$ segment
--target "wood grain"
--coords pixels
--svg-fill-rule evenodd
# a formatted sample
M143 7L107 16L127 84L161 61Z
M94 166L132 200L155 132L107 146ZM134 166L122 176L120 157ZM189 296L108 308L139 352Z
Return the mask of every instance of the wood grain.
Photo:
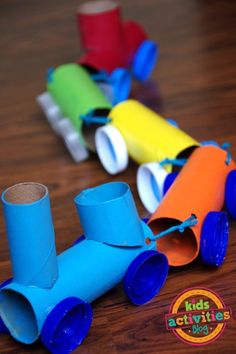
M35 96L44 90L45 72L48 67L75 60L80 52L75 23L74 11L78 4L75 0L41 1L21 0L0 0L0 70L1 96L0 116L0 191L17 182L34 181L44 183L49 187L56 232L58 253L68 247L81 232L72 198L83 189L111 180L123 180L129 182L132 188L141 217L147 215L137 196L135 181L137 167L134 163L130 163L129 169L123 174L113 178L106 174L95 156L80 165L74 165L62 142L52 132L35 101ZM227 141L231 143L233 156L236 157L236 20L236 1L186 0L122 0L125 17L134 18L143 24L152 38L160 43L161 56L151 81L142 86L135 84L133 92L134 96L165 115L176 120L183 129L199 140L216 139L221 143ZM74 352L83 354L118 353L134 354L169 353L236 353L235 336L236 324L233 320L227 327L223 335L214 343L206 347L198 348L189 346L181 342L165 329L164 318L174 297L182 290L194 286L206 286L219 293L235 315L236 311L236 224L231 222L229 248L226 261L221 269L215 270L204 267L199 260L184 268L171 270L166 284L159 295L149 304L143 307L133 307L125 297L121 287L117 287L94 303L94 321L89 335L82 346ZM0 353L46 353L39 342L31 347L24 346L14 341L7 336L0 336ZM11 272L2 214L0 220L0 281L10 277Z

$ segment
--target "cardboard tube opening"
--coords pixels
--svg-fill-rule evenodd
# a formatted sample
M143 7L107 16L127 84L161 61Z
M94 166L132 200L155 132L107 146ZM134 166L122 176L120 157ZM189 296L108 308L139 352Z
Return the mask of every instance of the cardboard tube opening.
M176 231L167 235L162 237L156 241L157 245L157 250L162 253L166 255L168 259L169 265L174 266L181 266L189 263L196 258L198 250L197 240L191 228L187 228L183 233ZM149 225L155 235L171 227L180 223L182 221L168 218L162 218L155 220L151 221Z
M121 134L114 126L110 125L106 125L102 127L97 129L95 136L95 142L98 156L104 168L107 172L111 174L115 174L120 172L127 168L128 162L128 154L125 142Z
M95 137L96 130L100 127L104 125L105 124L99 123L88 124L84 122L82 122L81 129L81 133L84 140L89 148L92 152L96 152ZM106 108L100 108L94 110L93 115L95 117L105 117L109 115L110 110Z
M89 206L109 202L112 200L118 199L123 197L129 190L129 186L125 183L121 182L113 182L105 184L104 184L100 186L86 190L80 194L75 198L75 202L81 205L85 205Z
M34 342L39 336L39 331L35 314L33 309L30 303L26 297L21 294L17 292L12 290L7 289L1 291L1 299L0 310L2 318L8 329L13 337L17 340L25 344L30 344Z
M148 78L152 71L155 65L157 58L157 48L155 44L153 43L154 44L150 45L147 51L146 55L147 57L145 62L145 66L143 69L143 75L142 75L145 79Z
M140 166L138 170L137 177L137 186L139 195L142 202L145 207L150 213L154 212L160 203L163 197L163 187L164 183L167 173L159 164L155 163L145 164Z
M35 202L43 198L48 192L47 188L43 185L38 183L28 182L26 183L20 183L8 188L5 192L3 197L6 202L13 204L30 204Z
M114 0L103 0L101 1L89 1L79 6L78 11L79 13L84 14L97 14L109 11L119 7L118 2Z
M97 138L98 140L99 138L99 143L101 146L101 152L102 150L105 157L103 158L106 159L106 163L110 165L115 164L117 160L117 157L115 149L109 136L105 131L101 130L100 131L100 136L98 133ZM106 155L105 154L106 152Z
M190 146L179 153L176 158L188 158L198 146Z

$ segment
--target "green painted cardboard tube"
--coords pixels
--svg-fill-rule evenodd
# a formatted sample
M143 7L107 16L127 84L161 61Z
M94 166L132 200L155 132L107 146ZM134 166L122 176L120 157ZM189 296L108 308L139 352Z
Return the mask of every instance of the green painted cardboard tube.
M70 64L65 64L58 67L50 73L48 80L47 87L48 92L50 93L60 108L65 117L69 118L79 133L82 122L79 117L82 115L86 114L90 111L97 109L111 109L111 105L102 92L83 67L77 64L69 63Z

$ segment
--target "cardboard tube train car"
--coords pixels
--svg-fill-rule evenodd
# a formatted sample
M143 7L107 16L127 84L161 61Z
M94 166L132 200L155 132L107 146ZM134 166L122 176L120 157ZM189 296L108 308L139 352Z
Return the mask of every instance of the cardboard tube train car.
M74 245L56 256L55 239L48 192L46 187L37 183L23 183L12 186L3 192L2 197L3 208L12 266L13 278L1 285L0 293L0 325L3 332L8 333L19 342L30 345L40 338L44 346L52 353L64 354L69 353L82 343L88 332L92 321L92 309L90 303L114 287L123 280L124 291L131 302L137 305L141 305L152 299L160 290L165 282L168 271L167 257L156 250L156 241L147 244L146 240L153 236L150 228L140 219L129 187L126 183L118 182L112 182L97 187L85 190L75 197L75 203L84 234Z
M87 2L79 6L76 16L79 32L84 53L78 61L79 65L73 64L62 65L55 69L50 69L47 78L47 91L36 98L55 132L61 136L74 161L79 162L85 160L88 156L87 147L94 152L94 133L96 126L89 127L83 124L80 116L87 115L99 121L99 117L107 115L111 107L125 100L129 97L131 89L131 72L136 79L143 81L149 77L156 63L158 55L158 49L155 43L147 39L147 35L141 26L133 21L122 22L119 2L114 0L103 0L105 1ZM83 125L83 134L80 133Z
M47 91L37 97L37 101L44 112L51 126L56 133L62 137L72 157L76 162L80 162L88 157L85 141L81 133L82 125L83 122L81 116L89 114L93 117L98 117L108 113L112 106L111 102L107 98L104 93L84 67L74 63L61 65L55 69L50 69L47 78ZM129 77L125 74L111 81L111 85L119 94L125 86L129 95L130 82ZM89 149L93 150L93 147L87 146ZM119 99L126 98L126 93L125 96Z
M185 265L191 262L200 254L205 264L215 266L219 266L223 263L226 253L228 242L228 220L227 213L221 210L225 203L227 212L232 218L236 219L236 167L234 162L228 155L228 153L219 147L211 145L196 148L166 193L163 199L148 222L149 227L152 229L153 233L158 235L156 239L158 250L166 255L170 266L180 266Z
M182 131L171 124L156 113L134 100L124 101L113 106L83 67L74 63L62 65L50 72L47 81L47 91L36 98L54 131L62 137L68 150L75 161L80 162L88 157L88 150L96 151L105 169L112 174L120 172L128 166L128 154L139 164L175 157L181 154L189 155L194 146L199 145L196 141ZM167 164L166 168L169 172L172 168Z
M135 100L130 99L113 106L108 116L108 123L96 130L95 139L96 151L103 166L108 173L113 174L119 173L127 168L128 164L129 156L138 164L141 165L138 171L137 182L138 191L141 199L146 208L150 212L154 212L164 193L164 183L168 176L168 172L172 171L172 165L171 160L176 159L188 158L194 150L199 144L196 140L172 124L155 112L146 107L142 104ZM171 161L164 166L164 169L157 164L167 159ZM146 195L148 190L151 195L148 199Z
M121 10L119 2L115 0L103 0L99 1L89 1L80 5L76 14L77 24L81 45L84 53L78 60L79 63L89 68L95 69L99 71L105 70L108 74L118 68L125 68L130 71L134 78L141 81L146 80L152 72L158 59L158 49L157 44L149 40L145 31L137 22L131 21L123 22L121 16Z
M96 152L103 166L108 173L115 174L120 172L127 168L129 156L140 165L137 181L138 189L142 202L149 211L153 212L162 198L164 182L169 177L167 172L171 172L172 164L167 164L164 169L160 169L156 163L168 159L175 159L189 156L193 150L199 143L194 139L156 113L135 100L127 100L112 106L103 93L84 68L77 64L65 64L50 72L47 82L47 92L41 95L37 99L54 131L61 135L73 159L78 162L88 158L88 150ZM152 201L147 200L145 191L150 189L153 193Z

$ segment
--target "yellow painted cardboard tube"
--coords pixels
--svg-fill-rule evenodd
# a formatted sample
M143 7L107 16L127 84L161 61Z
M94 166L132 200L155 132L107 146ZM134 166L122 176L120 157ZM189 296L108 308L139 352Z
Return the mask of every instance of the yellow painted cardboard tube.
M173 159L177 157L181 153L189 149L192 153L192 148L198 146L199 143L180 129L173 126L158 114L137 101L133 100L127 100L113 107L109 115L111 122L110 124L117 128L125 140L130 157L139 164L150 162L159 162L166 158Z
M181 266L189 263L195 259L199 252L202 225L207 214L211 211L220 211L224 204L226 179L230 171L235 170L235 163L232 159L228 165L226 162L227 152L220 148L210 145L197 148L190 157L185 165L180 172L174 183L167 192L162 201L148 222L150 228L156 234L184 221L193 214L197 217L198 221L197 225L187 229L182 233L176 231L156 241L158 250L166 255L170 266Z

